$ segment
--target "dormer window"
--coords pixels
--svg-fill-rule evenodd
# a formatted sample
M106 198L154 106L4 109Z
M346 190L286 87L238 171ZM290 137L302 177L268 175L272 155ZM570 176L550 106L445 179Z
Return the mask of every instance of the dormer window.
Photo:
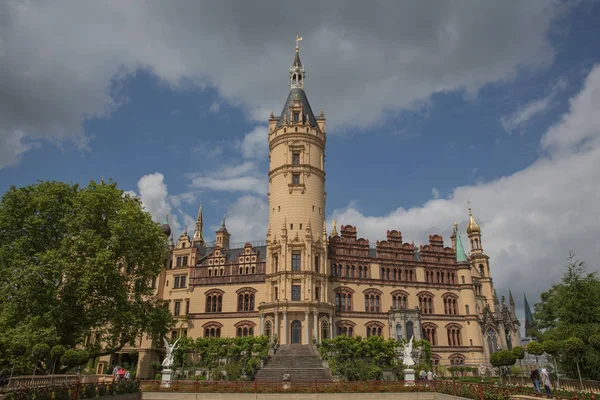
M294 112L293 115L293 121L294 123L298 123L300 119L300 115L299 112Z

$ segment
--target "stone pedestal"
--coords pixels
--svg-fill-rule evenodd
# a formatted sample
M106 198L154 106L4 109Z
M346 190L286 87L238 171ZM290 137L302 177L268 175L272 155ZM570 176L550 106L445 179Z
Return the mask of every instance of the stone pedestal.
M169 368L166 368L161 371L162 375L162 381L161 386L164 387L170 387L170 383L173 379L172 380L173 375L173 371Z
M415 384L415 373L414 369L409 368L405 368L407 369L404 369L404 376L405 386L414 386Z

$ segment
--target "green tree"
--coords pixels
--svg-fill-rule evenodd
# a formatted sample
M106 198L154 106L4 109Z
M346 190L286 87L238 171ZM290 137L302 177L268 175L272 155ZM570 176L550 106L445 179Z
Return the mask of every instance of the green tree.
M538 356L542 355L544 352L544 348L542 344L542 343L535 341L531 341L526 345L526 349L527 353L534 355L536 359L536 365L538 362Z
M565 358L570 359L576 364L577 368L578 375L580 382L581 388L583 391L582 375L581 377L580 364L586 351L586 346L583 341L575 337L571 337L563 342Z
M516 362L517 359L513 353L509 350L500 350L495 352L490 355L490 363L495 367L499 369L499 372L503 368L513 366Z
M519 360L519 364L521 365L521 360L524 359L525 355L525 350L520 346L515 346L511 351L517 360Z
M578 358L577 363L565 348L564 356L559 357L559 365L563 373L572 378L581 376L587 379L600 379L600 349L594 345L594 340L600 332L600 281L596 273L587 273L585 263L576 259L575 254L570 252L566 269L561 282L552 286L549 290L541 294L541 302L535 305L535 315L537 325L541 332L540 339L543 342L554 340L558 342L564 342L571 338L577 338L582 341L586 349L585 354Z
M31 362L24 359L38 343L72 349L82 344L86 334L92 332L99 337L104 346L92 349L93 356L116 352L127 344L132 344L143 334L157 336L165 333L172 323L169 312L153 294L149 282L160 273L165 260L167 248L166 238L159 227L143 209L139 200L123 193L114 182L91 182L86 186L56 182L43 182L20 188L12 187L4 194L0 203L0 333L0 349L9 349L13 343L25 348L24 355L11 354L7 351L0 357L26 364L31 371Z

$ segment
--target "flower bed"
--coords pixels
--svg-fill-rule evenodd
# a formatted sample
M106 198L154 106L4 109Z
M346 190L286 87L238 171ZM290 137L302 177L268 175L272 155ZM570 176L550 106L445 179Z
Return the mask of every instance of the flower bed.
M403 392L426 392L434 390L426 384L418 383L413 386L404 386L404 381L365 381L343 382L320 382L316 381L294 382L284 386L283 382L233 381L171 381L168 385L160 381L143 381L140 390L148 392L176 392L199 393L373 393L392 392L396 393Z
M57 385L42 387L23 387L5 392L5 400L68 400L87 399L118 394L135 393L140 390L138 381L131 381L104 383L95 383L79 384L81 383Z

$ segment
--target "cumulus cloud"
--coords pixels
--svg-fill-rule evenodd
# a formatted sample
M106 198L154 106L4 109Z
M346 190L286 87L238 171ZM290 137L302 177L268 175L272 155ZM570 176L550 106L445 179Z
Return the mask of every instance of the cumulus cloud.
M504 129L509 133L513 131L517 128L525 124L536 116L545 112L550 108L556 95L566 88L567 84L566 80L562 79L553 85L550 91L546 96L528 103L524 106L519 108L512 113L501 117L501 123Z
M239 243L250 241L265 241L268 224L269 208L267 202L264 198L250 195L246 195L237 199L228 209L226 216L226 222L228 231L232 234L232 242ZM213 231L218 229L218 226L212 226Z
M600 197L600 123L597 110L600 105L600 66L596 66L589 74L580 93L571 99L571 108L556 125L552 126L542 138L541 145L550 152L522 171L490 182L455 188L449 199L432 199L421 206L408 209L399 208L384 216L368 216L355 205L334 211L333 216L339 223L357 225L359 235L371 240L384 239L386 230L391 229L401 230L406 241L413 239L418 243L427 243L429 233L441 233L448 245L453 222L458 221L464 238L467 219L466 202L471 199L475 216L482 229L482 243L490 259L493 277L499 292L507 292L509 288L515 293L525 292L533 303L538 295L562 277L569 249L574 249L580 259L587 260L590 268L598 270L597 242L600 232L597 215L597 204Z
M268 130L267 126L260 125L255 127L253 130L246 134L241 144L242 155L248 159L259 159L257 160L265 159L269 152L268 145Z
M306 87L315 110L326 104L330 132L380 123L387 113L421 104L438 91L465 90L472 94L482 85L512 77L519 67L535 68L547 65L555 56L547 34L564 6L561 1L527 2L516 0L493 2L452 1L432 8L427 2L403 2L361 3L305 1L300 9L294 1L269 0L258 3L239 0L160 2L147 3L110 1L100 3L63 1L27 2L10 0L0 2L0 88L0 165L14 164L36 139L73 140L83 147L88 143L82 124L86 118L107 116L124 101L120 86L124 78L143 67L174 88L214 88L221 99L244 110L251 117L264 122L270 109L278 113L286 92L287 68L292 61L294 35L299 32L303 34L301 55L308 72Z
M167 186L164 180L164 175L158 172L142 176L138 182L138 193L131 191L126 191L126 193L139 197L143 205L144 209L152 215L154 221L162 223L168 213L169 216L169 223L176 239L178 234L183 231L178 215L173 210L168 193ZM180 210L179 214L183 216L185 222L186 215Z

